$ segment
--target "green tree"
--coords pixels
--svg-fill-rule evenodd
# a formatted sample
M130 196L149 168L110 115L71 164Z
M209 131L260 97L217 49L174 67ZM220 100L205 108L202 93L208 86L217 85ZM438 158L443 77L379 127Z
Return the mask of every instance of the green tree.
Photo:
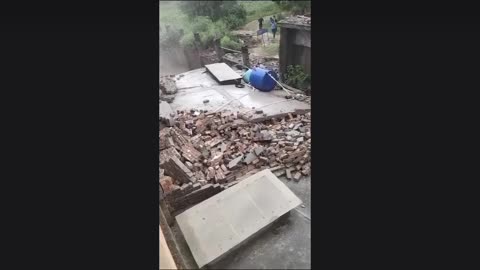
M246 12L243 6L236 1L182 1L180 5L181 10L191 19L200 16L206 16L210 17L213 22L215 22L221 19L225 19L227 24L231 28L235 28L240 26L244 24L246 19Z
M298 14L303 14L311 10L311 1L303 1L283 0L271 0L274 2L278 5L284 10L292 11L293 13Z

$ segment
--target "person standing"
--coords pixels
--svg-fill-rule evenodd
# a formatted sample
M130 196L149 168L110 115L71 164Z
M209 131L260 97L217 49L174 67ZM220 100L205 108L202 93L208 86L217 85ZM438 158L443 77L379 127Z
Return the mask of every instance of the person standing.
M274 40L275 38L275 37L277 30L277 25L275 21L274 20L271 24L271 28L273 36Z
M259 25L259 29L260 31L263 27L263 18L259 18L258 21Z

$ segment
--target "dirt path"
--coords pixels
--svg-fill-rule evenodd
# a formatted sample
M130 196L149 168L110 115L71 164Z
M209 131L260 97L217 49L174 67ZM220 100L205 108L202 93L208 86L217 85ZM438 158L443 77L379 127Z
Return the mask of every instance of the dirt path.
M274 40L273 35L270 29L269 18L272 16L266 16L262 19L264 19L264 23L263 28L268 29L268 33L263 34L263 42L256 43L254 46L249 47L250 52L257 57L278 58L279 49L280 31L277 32ZM261 40L261 37L257 37L256 33L258 29L258 21L256 20L248 23L240 30L247 31L254 35L254 39Z

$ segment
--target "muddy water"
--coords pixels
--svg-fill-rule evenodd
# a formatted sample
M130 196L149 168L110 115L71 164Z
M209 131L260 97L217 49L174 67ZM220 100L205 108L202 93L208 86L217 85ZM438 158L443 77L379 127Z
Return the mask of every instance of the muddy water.
M185 72L190 70L189 67L188 61L182 49L178 48L172 49L167 50L160 48L160 76L172 75Z

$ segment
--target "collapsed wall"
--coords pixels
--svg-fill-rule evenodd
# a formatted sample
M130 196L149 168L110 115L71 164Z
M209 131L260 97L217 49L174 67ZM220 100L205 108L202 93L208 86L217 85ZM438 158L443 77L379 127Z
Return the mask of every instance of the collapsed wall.
M212 196L221 191L234 185L246 177L264 169L269 169L278 177L284 175L290 180L300 181L303 176L310 175L311 169L310 161L311 139L310 113L306 112L295 114L290 113L286 117L274 118L263 122L251 123L246 116L238 112L226 111L214 113L207 113L203 111L192 110L177 112L173 127L163 129L160 133L160 166L161 170L160 183L166 199L172 211L180 210Z

